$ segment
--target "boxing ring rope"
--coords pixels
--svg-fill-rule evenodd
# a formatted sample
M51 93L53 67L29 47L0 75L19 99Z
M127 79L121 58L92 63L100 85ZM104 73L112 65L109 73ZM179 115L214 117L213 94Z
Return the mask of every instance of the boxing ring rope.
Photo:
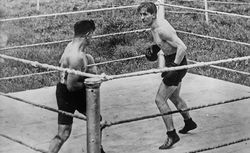
M47 153L48 152L42 149L37 148L22 141L14 138L1 133L0 132L0 136L15 142L27 147L35 151L43 153Z
M138 6L139 5L129 5L131 6L126 6L112 7L108 8L94 9L80 11L64 12L60 13L46 14L40 15L28 16L22 17L12 18L4 19L0 19L0 22L11 21L17 20L30 19L34 18L49 17L54 16L69 15L84 13L88 13L95 12L103 11L114 10L119 9L134 8Z
M236 41L230 40L214 37L208 36L192 33L187 32L183 31L177 30L177 32L187 34L193 35L199 37L207 38L212 39L234 43L243 45L250 46L250 44L248 43ZM14 49L30 47L38 46L43 45L55 44L58 43L68 42L71 40L63 40L61 41L57 41L44 43L40 43L28 45L17 46L5 48L0 49L0 51ZM108 34L103 35L93 36L93 38L99 38L103 37L112 36L123 34L137 33L142 32L149 31L149 29L140 29L138 30L128 31L116 33ZM50 72L34 73L33 75L34 75L44 74L53 73L57 71L48 71ZM6 80L14 78L19 78L19 77L19 76L15 77L12 77L0 78L0 82L2 80ZM227 70L229 71L233 71L238 73L242 73L239 71L233 70L229 70L231 69L221 67L221 69ZM21 75L20 77L23 77L28 76L32 76L32 75L31 73L30 75ZM248 73L241 72L244 74L249 75ZM217 68L219 68L218 65ZM126 58L129 59L131 58ZM118 61L120 60L115 60ZM133 59L132 57L131 59Z
M222 12L218 11L208 10L195 8L184 6L169 4L158 4L160 5L172 7L175 7L185 9L194 10L199 11L212 13L217 14L227 15L229 16L240 17L250 19L250 16L246 15L242 15L233 13Z
M43 45L47 45L59 43L69 42L71 40L62 40L60 41L56 41L44 43L31 44L27 45L17 46L9 47L0 49L0 51L13 49L22 48L38 46ZM177 32L184 33L184 34L188 34L200 37L213 39L230 42L233 43L241 44L243 45L250 46L250 44L248 43L236 41L219 38L208 36L201 35L199 34L191 33L183 31L178 31L177 29ZM111 34L107 34L103 35L95 36L92 38L99 38L104 37L117 35L124 34L132 33L143 32L150 30L148 29L141 29L137 30L130 31L115 33ZM26 75L22 75L14 77L12 77L0 78L0 80L5 80L17 78L22 77L30 76L40 74L47 74L51 72L52 73L57 72L55 71L51 71L47 72L37 73ZM95 11L103 11L103 9L98 9ZM230 69L221 67L223 68L221 69L229 70L230 72ZM244 74L248 75L248 73L241 72ZM240 73L240 71L235 71L234 69L235 72ZM124 6L124 7L121 8L129 8ZM91 10L86 10L89 11L93 11ZM52 14L50 15L54 15L56 14ZM110 7L109 9L111 9ZM114 9L116 9L115 7ZM82 11L81 13L83 13Z
M94 66L98 66L106 64L109 64L115 62L125 61L139 58L145 57L145 55L140 55L138 56L137 56L126 58L119 59L107 61L93 64L87 65L87 67ZM42 75L44 74L55 73L59 71L44 71L46 72L35 73L23 75L14 76L10 77L6 77L0 78L0 81L14 79L26 77L30 77L36 75Z
M8 77L4 77L0 78L0 81L7 80L22 78L27 77L31 77L37 75L41 75L53 73L59 72L54 70L55 71L48 71L36 73L27 74L23 75L20 75ZM107 61L93 64L89 65L86 66L94 66L92 65L99 66L105 64L109 64L114 62L118 62L130 60L139 58L143 58L146 56L144 55L140 55L138 56L134 56L132 57L119 59ZM249 75L250 77L250 73L242 71L239 71L232 69L224 67L217 66L213 65L209 65L210 67L222 70L224 70L237 73L244 75ZM199 63L199 62L192 60L187 60L190 62L195 63Z
M242 60L242 58L237 58L233 59L229 59L217 61L207 62L206 63L202 62L197 64L198 65L182 66L171 68L166 68L154 70L150 70L137 72L124 74L120 75L108 76L106 80L110 80L117 79L125 77L129 77L141 75L153 73L158 73L166 71L170 71L183 69L203 66L208 66L212 63L213 64L217 64L223 62L228 62ZM56 112L61 113L68 115L72 116L70 117L74 117L85 120L87 119L83 116L80 116L65 112L48 107L48 106L36 104L16 97L5 94L0 92L0 95L17 100L25 103L30 104L34 106L42 108ZM34 65L32 61L27 62L26 60L27 65L28 64ZM68 72L71 73L75 73L79 75L79 73L74 71ZM249 59L250 57L249 55L249 57L243 57L243 61L244 60L247 58ZM133 58L144 57L144 54L143 56L138 56ZM14 60L17 58L7 58L10 59ZM4 55L3 57L0 53L0 57L1 55L4 59L6 56ZM103 64L109 63L112 61L108 61L110 62L102 63ZM99 65L97 64L92 64L95 65ZM42 64L38 65L41 66ZM64 71L63 68L62 71ZM19 59L18 61L20 61ZM35 63L37 63L36 61ZM46 68L48 68L47 66ZM84 75L83 73L82 75ZM202 107L204 107L203 105Z
M129 119L122 120L113 122L110 122L104 123L103 127L109 127L114 125L118 125L126 123L135 122L133 121L138 121L142 120L149 119L162 116L178 113L189 111L195 110L208 107L219 105L225 104L232 103L243 100L250 99L250 96L244 96L246 97L237 98L229 100L219 102L215 103L214 103L203 105L192 107L182 110L178 110L172 111L165 113L159 113L150 115L146 115L141 117L137 117Z
M185 153L195 153L202 152L215 149L228 146L231 145L239 143L246 141L249 141L250 139L250 137L246 137L248 138L244 138L233 141L228 143L222 144L216 146L210 147L199 149L193 151L187 152Z
M22 99L15 96L11 96L11 95L0 92L0 96L2 96L13 99L19 101L23 103L29 104L33 106L48 110L54 112L55 112L66 115L86 121L87 120L85 116L79 115L74 114L63 111L49 107L44 105L38 104Z
M46 72L34 73L22 75L18 75L9 77L4 77L0 78L0 81L6 80L17 79L27 77L31 77L37 75L41 75L55 73L59 71L44 71Z
M130 119L122 120L114 122L111 122L103 124L104 127L108 127L125 123L129 123L130 122L143 120L157 117L167 115L183 112L188 111L195 110L208 107L219 105L236 102L242 100L249 99L250 97L250 96L244 96L246 97L242 97L233 99L220 102L218 102L210 104L197 106L185 109L186 110L181 110L171 111L167 113L162 113L164 114L159 113L151 115L141 116L143 117L138 117ZM44 109L62 114L86 121L86 117L81 115L78 115L55 109L44 105L34 103L15 96L11 96L11 95L0 92L0 96L3 96L12 99L28 104L39 108Z
M47 45L59 43L69 42L71 40L59 40L61 41L56 41L50 42L33 44L17 46L9 47L5 48L1 48L0 51L13 49L30 47L43 45ZM191 9L199 11L207 11L207 12L220 14L236 16L241 17L250 18L249 16L246 16L237 14L227 13L225 12L211 11L200 9L193 8L189 7L175 5L167 4L160 4L160 5L176 7L187 9ZM68 14L84 13L91 12L103 11L108 10L119 9L132 8L137 6L139 5L134 5L132 6L125 6L108 8L100 9L87 10L83 11L72 12L68 12ZM240 44L250 46L250 44L242 42L235 41L219 38L201 35L199 34L191 33L177 30L177 32L183 33L206 38L215 39L223 41L231 42ZM104 37L117 35L121 34L134 33L147 31L150 29L138 29L140 30L129 31L110 34L101 35L97 36L93 36L93 38L99 38ZM67 15L66 11L65 13L59 13L43 15L32 16L26 17L21 17L15 19L20 19L33 18L50 16L63 15ZM2 19L4 20L0 20L0 22L3 21L9 21L12 19Z
M61 43L65 43L70 41L70 39L66 40L61 40L57 41L49 42L38 43L25 45L16 46L1 48L0 51L1 51L13 49L17 49L21 48L19 49L24 48L33 47L45 45L49 45Z
M88 77L98 77L101 75L90 74L92 73L87 73L79 71L73 70L74 69L64 68L60 67L47 64L43 63L40 63L36 61L32 61L24 59L14 57L6 55L0 54L0 58L1 57L5 59L8 59L20 62L27 64L29 64L35 67L39 67L48 69L52 69L60 71L64 71L72 74Z
M222 63L236 61L249 59L250 57L250 56L247 56L245 57L234 58L216 61L206 62L202 62L195 64L169 68L155 69L150 70L142 71L131 73L122 74L120 75L106 76L106 77L102 79L106 81L110 80L117 79L121 78L130 77L148 74L154 73L158 73L167 71L171 71L185 69L197 67L208 66L213 64L217 64ZM30 64L34 66L39 66L45 68L52 68L61 71L66 71L69 73L71 73L84 76L91 77L96 77L96 76L100 77L100 75L89 76L89 74L85 73L79 73L82 71L73 71L70 69L64 69L59 67L53 66L46 64L41 64L37 62L30 61L22 59L20 59L0 54L0 57L26 63L26 64ZM12 96L1 93L0 94L1 95L14 99L19 100L26 103L31 104L31 102L28 102L21 99L19 99L16 97L12 97ZM51 109L47 107L40 105L35 105L42 108Z
M161 114L157 113L157 114L150 115L139 117L134 118L130 119L122 120L114 122L107 122L100 126L104 127L103 128L121 124L148 119L162 116L167 115L183 112L188 111L195 110L208 107L225 104L232 103L250 98L250 96L246 96L246 97L237 98L220 102L204 105L202 105L185 109L186 110L179 110L173 111L166 113ZM193 151L187 153L192 153L201 152L218 148L234 144L239 143L245 141L249 141L250 139L250 138L244 138L242 139L224 144L222 144L217 146L200 149ZM10 137L0 133L0 136L4 137L13 141L21 144L36 151L43 152L41 153L45 153L47 152L43 150L27 144L21 141ZM0 94L0 95L5 96L9 98L13 99L30 104L37 107L37 106L44 109L47 108L41 105L43 107L41 107L37 104L33 105L35 104L30 102L25 102L25 100L11 96L1 93ZM80 118L76 115L69 113L65 113L62 111L56 111L56 112L65 114L75 118L82 119L83 119L80 115ZM52 109L50 108L47 110L51 110ZM52 110L53 112L54 110L54 109Z
M88 120L91 120L93 124L91 125L94 127L99 127L99 129L97 130L92 130L94 129L89 127L88 129L90 129L87 136L91 137L92 134L92 139L93 141L97 141L101 138L100 137L96 139L93 138L97 132L98 135L100 132L100 119L96 117L100 115L101 114L97 114L95 118L94 116L88 116L88 117L92 118ZM91 112L96 111L100 113L100 109L98 105L100 104L100 99L99 101L100 95L98 94L97 93L95 97L91 97L91 96L87 94L87 96L90 101L87 100L88 103L87 106L93 104L93 103L97 105L96 109L90 109L93 111ZM117 75L116 77L109 76L104 79L109 80L120 78L129 77L135 76L142 75L142 73L147 74L148 70L147 73L145 70L144 72L140 71L139 73L132 73L124 75L121 77ZM237 99L225 101L218 104L210 104L212 106L212 105L216 105L228 103L235 101L241 100L248 99L250 98L250 96L246 97L238 98ZM247 139L243 139L239 141L229 142L231 143L227 144L219 145L219 147L226 146L229 145L245 141L250 140L248 137ZM89 80L90 83L91 81L93 86L95 83L99 85L97 86L100 87L100 83L98 81L102 80ZM95 148L98 146L101 144L95 145L90 141L88 141L89 147ZM110 123L106 122L103 125L102 123L102 128L106 127L104 126L112 125L111 121ZM214 147L213 147L202 149L203 150L209 150L213 149L218 148L218 146ZM125 120L128 122L132 122L132 120L136 120L140 119L138 117L130 120ZM122 124L125 123L124 119L123 121L116 121L121 123ZM95 89L99 92L100 89ZM183 66L179 66L179 69L182 67ZM145 116L141 118L145 119ZM153 71L153 73L156 72L158 71ZM178 113L176 112L181 111L179 110L175 112ZM88 139L87 137L87 140L90 140L90 138ZM205 105L208 106L210 105L208 103L208 105ZM176 71L177 69L178 67L176 67ZM201 106L201 107L205 107L205 106ZM168 70L171 69L170 67ZM203 61L201 64L203 63L204 65ZM94 107L92 106L91 106L92 108ZM224 62L227 60L223 61ZM199 105L197 108L198 109ZM181 112L183 111L182 109ZM160 116L163 114L159 115ZM167 70L166 68L165 70ZM89 110L88 108L87 110ZM150 117L152 117L151 115ZM114 126L114 123L113 124Z
M177 32L187 34L193 35L199 37L207 38L212 39L234 43L243 45L250 46L250 44L248 43L236 41L230 40L214 37L208 36L192 33L187 32L183 31L177 30ZM47 45L59 43L69 42L71 40L60 40L62 41L57 41L44 43L40 43L28 45L16 46L4 48L0 49L0 51L2 51L6 50L22 48L31 47L43 45ZM149 29L138 29L140 30L136 30L121 32L117 33L107 34L95 36L92 37L94 38L99 38L103 37L119 35L124 34L137 33L142 32L149 31ZM2 78L0 78L0 81L3 80L15 78L16 77L7 77L6 79ZM49 72L43 72L41 73L36 73L39 74L48 74ZM28 76L30 75L22 75L19 77L23 77ZM49 71L52 73L56 72L54 71ZM226 69L230 71L229 69L225 68L223 69L227 70ZM130 59L129 57L128 59ZM36 75L35 73L34 75ZM18 79L18 76L17 77Z
M231 145L239 143L246 141L249 141L250 139L250 137L246 137L248 138L244 138L237 140L227 143L218 145L216 146L204 148L195 150L188 152L185 153L195 153L202 152L215 149ZM37 151L42 153L46 153L48 152L42 149L37 148L24 142L20 140L18 140L9 136L0 133L0 137L1 136L5 138L20 144L29 148L35 151Z
M193 152L191 153L197 152L201 152L217 148L233 144L238 143L245 141L246 141L250 140L250 138L245 138L240 140L239 140L225 144L220 145L213 147L206 148L197 150L196 151L192 151L189 153ZM250 97L243 97L241 98L235 99L227 101L221 102L215 104L211 104L206 106L198 106L193 108L189 108L189 110L193 110L195 109L207 107L216 105L228 103L233 102L240 100L246 99L250 98ZM117 124L121 124L129 121L120 121L117 123L110 123L105 125L108 126L115 125ZM25 145L26 144L21 142L21 144L23 144L28 147L30 148L34 148L34 150L42 152L40 149L37 149L33 147L30 147L29 146L30 145ZM9 139L19 143L20 142L15 140L15 139L8 137L10 138L3 136L1 133L1 137L2 136ZM140 118L133 119L135 121L136 120L147 119L144 117ZM166 114L157 114L156 116L155 114L154 117L165 115ZM9 96L8 96L6 97L12 98L17 100L21 100L19 99L14 98ZM172 113L176 113L179 111L173 112L175 111L171 112ZM184 111L189 111L187 110L181 110ZM149 117L151 118L154 116L151 116ZM132 118L131 120L130 118L130 123L132 120ZM5 96L7 95L2 95ZM40 107L43 108L45 107ZM112 79L114 79L113 77ZM29 104L31 104L30 102Z
M209 66L212 64L216 64L229 62L236 61L246 60L250 58L250 56L235 58L228 59L216 61L206 62L202 62L195 64L190 65L171 68L166 68L154 70L142 71L134 73L131 73L119 75L107 76L103 77L98 75L93 75L69 69L64 69L50 65L46 64L42 64L40 63L12 57L0 54L0 57L26 63L26 64L30 64L33 66L37 66L49 69L55 69L59 71L66 71L69 73L90 77L96 77L99 79L103 78L103 81L105 81L122 78L130 77L148 74L153 73L157 73L176 70L185 69L196 67ZM225 146L241 142L250 140L250 138L246 138L225 144L207 148L201 149L192 152L202 152L208 150L214 149L216 148ZM243 98L239 98L222 102L207 105L206 107L208 107L214 105L224 104L233 102L250 98L250 97L241 97ZM0 134L0 136L7 138L11 140L11 138L2 134ZM92 101L98 101L98 97L97 99L92 99ZM196 106L199 107L203 108L206 106ZM160 114L162 115L157 114L161 116L166 114ZM95 84L95 81L91 82ZM10 97L8 97L14 99L16 98ZM194 109L199 109L197 108L191 108ZM184 111L189 111L187 110L181 110ZM108 123L105 125L108 126ZM29 145L25 145L28 146L29 148ZM92 79L94 78L89 78Z
M228 71L238 73L243 75L247 75L250 76L250 73L248 72L240 71L232 69L231 69L224 67L217 66L213 65L209 65L209 67L216 68L216 69ZM191 60L187 60L190 62L195 63L199 63L199 62Z
M215 1L209 1L211 0L207 1L207 3L223 4L228 4L243 5L250 5L250 3L245 2L247 3L243 2L229 2ZM203 1L201 0L180 0L183 2L199 2L203 3Z
M105 11L121 9L131 8L135 8L139 6L137 5L131 5L129 6L124 6L112 7L108 8L94 9L79 11L66 12L58 13L47 14L39 15L29 16L13 18L4 19L0 19L0 22L13 21L17 20L30 19L35 18L48 17L55 16L68 15L84 13L89 13L94 12ZM221 14L225 15L241 17L246 18L250 18L250 16L237 14L224 12L208 10L201 9L189 7L179 5L165 4L158 4L156 5L161 5L180 8L187 9L189 9L197 11L207 12L217 14Z
M224 103L229 103L229 102L236 101L236 100L242 100L246 98L249 98L249 97L243 97L244 98L234 99L235 100L225 101L225 102L219 102L218 104L213 104L213 105L224 104ZM205 107L205 106L198 106L198 107ZM9 98L14 98L9 96ZM20 99L16 99L16 98L15 99L17 100L20 100ZM107 125L111 125L111 124L108 124L106 125L107 126ZM195 109L195 108L192 108L192 109ZM127 75L126 77L128 77ZM120 77L118 77L119 79ZM37 107L38 105L36 105ZM138 118L136 120L138 120ZM123 120L122 122L124 122ZM116 123L117 125L118 123ZM114 78L111 78L114 79ZM31 104L31 103L28 103ZM210 106L210 105L207 105ZM145 118L145 117L142 117ZM164 114L164 115L166 115ZM237 59L238 60L238 59ZM27 63L27 62L26 63ZM73 73L73 72L72 72ZM42 107L41 107L42 108ZM198 109L198 108L197 108ZM176 112L177 113L177 112ZM159 115L159 114L158 114ZM148 116L147 116L148 117ZM150 116L151 117L151 116ZM140 118L139 118L140 119ZM114 124L114 123L113 124ZM105 125L104 126L105 126Z
M206 62L200 62L195 64L179 66L177 67L169 67L158 69L154 69L142 71L130 73L123 74L117 75L111 75L106 78L105 77L105 81L107 80L111 80L116 79L129 77L136 76L144 75L146 74L157 73L171 71L179 70L183 69L187 69L197 67L209 66L210 65L224 63L236 61L239 61L246 60L250 59L250 56L246 56L244 57L232 58L221 60Z
M72 39L67 39L69 40L63 40L48 42L42 43L38 43L26 45L14 46L10 47L0 48L0 51L23 48L39 46L46 45L50 45L59 43L63 43L68 42ZM176 30L176 32L181 33L192 35L194 36L206 38L218 40L227 42L239 44L243 45L250 46L250 44L249 43L237 41L231 40L215 37L209 36L193 33L183 31L179 30ZM92 37L93 39L105 37L119 35L125 34L138 33L148 31L151 29L137 29L139 30L135 30L122 32L107 34L94 36Z
M16 49L23 48L32 47L46 45L50 45L59 43L63 43L71 41L71 39L66 40L54 41L50 42L40 43L25 45L15 46L11 47L1 48L0 51L8 50L12 49ZM124 34L137 33L142 32L149 31L149 29L137 29L139 30L135 30L122 32L107 34L99 35L91 37L93 38L93 39L105 37L119 35Z
M8 59L16 61L26 63L24 64L29 64L35 67L40 67L48 69L52 69L60 71L64 71L77 75L89 77L97 77L102 78L103 81L105 81L122 78L128 77L137 76L154 73L158 73L162 72L173 71L177 70L186 69L197 67L210 66L208 65L219 64L223 63L232 62L241 61L250 59L250 56L240 57L234 58L230 58L221 60L206 62L200 62L195 64L179 66L177 67L169 67L158 69L154 69L136 72L123 74L117 75L104 75L106 76L92 74L74 70L73 69L63 68L56 66L51 65L32 61L24 59L14 57L1 54L0 53L0 57L5 58L3 59Z
M196 64L189 65L183 66L174 67L170 68L154 69L150 70L142 71L132 73L128 73L119 75L107 76L106 78L102 79L106 81L110 80L136 76L154 73L158 73L162 72L171 71L177 70L186 69L197 67L207 66L211 66L211 64L215 64L229 62L241 60L250 59L250 56L246 56L248 57L242 57L238 58L221 60L217 61L205 62L200 62ZM54 112L60 113L74 117L80 119L85 120L87 119L83 116L76 115L59 110L54 109L47 106L33 103L23 99L6 94L0 92L0 95L3 96L32 105L38 107L45 109L50 110ZM68 71L68 74L69 73L73 73L79 75L85 76L86 74L82 73L84 74L79 73L79 71L69 71L67 70L69 69L58 69L55 67L57 70L64 71ZM3 57L0 53L0 57L15 60L18 58L8 58L8 56L4 55ZM32 61L25 60L25 63L28 64L34 65ZM46 64L39 64L39 66L41 66L44 68L46 67L42 65L48 65ZM225 102L219 102L217 105L219 104L228 103L227 101ZM206 107L206 104L205 106L199 106L198 108L201 108ZM144 55L142 56L138 56L134 58L143 57L144 57ZM232 101L243 100L241 99L236 99ZM248 98L250 98L250 97L243 97L243 99ZM111 61L110 62L102 63L103 64L110 63ZM19 61L23 62L23 60L16 60ZM53 66L49 66L50 67L47 67L45 68L50 68ZM213 104L211 106L215 105L217 104ZM95 65L99 65L97 64L92 64ZM167 115L169 114L165 114L163 115ZM249 76L249 73L245 73L248 74ZM210 105L207 106L208 108ZM196 109L198 109L197 108L193 108Z
M187 34L199 37L213 39L227 42L232 43L234 43L242 45L250 46L250 43L242 42L231 40L220 38L209 36L199 34L187 32L179 30L176 30L176 32Z

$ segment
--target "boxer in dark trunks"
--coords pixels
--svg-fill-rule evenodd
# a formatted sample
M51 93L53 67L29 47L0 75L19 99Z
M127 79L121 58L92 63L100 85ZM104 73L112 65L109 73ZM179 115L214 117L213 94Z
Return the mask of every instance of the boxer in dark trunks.
M171 67L183 65L187 65L186 54L186 50L187 48L181 39L177 35L175 30L166 19L157 16L157 8L155 4L151 2L143 2L138 6L137 11L139 14L143 23L151 28L151 32L155 43L155 45L150 46L147 50L146 54L146 58L151 61L157 60L159 51L163 52L163 55L165 60L165 64L159 64L160 68L166 67ZM166 113L171 111L167 101L169 99L171 100L178 110L183 110L187 108L186 102L180 97L181 82L187 71L186 69L183 70L164 72L162 74L163 79L158 90L155 101L158 108L161 113ZM162 117L164 122L167 130L167 137L164 143L158 149L168 149L180 140L178 135L175 130L173 122L172 115L166 115ZM195 129L197 126L190 116L189 112L181 112L182 117L183 115L185 126L178 132L184 134L191 130Z
M180 70L167 72L163 72L161 76L163 77L163 81L165 85L170 86L178 86L180 82L181 82L183 77L186 75L187 71L187 69L184 69ZM177 66L174 62L176 54L170 54L172 55L168 55L164 56L166 64L165 63L166 67L170 67ZM181 62L178 66L187 65L187 61L185 55L183 59Z
M97 74L97 70L96 66L86 66L94 63L94 58L90 55L85 53L85 48L89 45L91 37L95 29L95 25L93 20L83 20L75 23L74 28L74 37L72 41L67 45L62 55L59 63L61 67L66 68L77 70L88 73ZM65 111L73 114L76 110L86 116L86 94L84 80L87 78L85 77L65 72L60 72L60 81L56 87L56 97L59 110ZM52 140L50 144L48 153L58 153L61 147L64 143L69 137L72 129L73 117L58 113L58 132L56 136ZM105 153L102 147L101 148L101 153Z

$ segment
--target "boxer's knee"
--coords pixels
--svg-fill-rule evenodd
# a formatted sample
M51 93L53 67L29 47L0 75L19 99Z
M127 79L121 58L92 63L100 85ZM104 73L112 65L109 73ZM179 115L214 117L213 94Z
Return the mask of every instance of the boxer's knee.
M72 127L71 129L71 127L73 126L69 125L59 125L59 129L58 133L55 137L59 140L63 142L65 142L70 136Z
M164 99L159 95L157 95L155 99L156 106L157 105L159 108L163 108L165 104L165 103Z

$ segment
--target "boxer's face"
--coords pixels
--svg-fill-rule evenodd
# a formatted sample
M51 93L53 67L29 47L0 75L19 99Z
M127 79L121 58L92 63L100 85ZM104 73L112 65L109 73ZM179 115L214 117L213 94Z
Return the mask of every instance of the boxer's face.
M149 26L152 25L153 22L156 16L154 15L156 14L152 14L148 12L147 13L147 8L143 7L143 9L142 7L139 13L141 19L144 24Z

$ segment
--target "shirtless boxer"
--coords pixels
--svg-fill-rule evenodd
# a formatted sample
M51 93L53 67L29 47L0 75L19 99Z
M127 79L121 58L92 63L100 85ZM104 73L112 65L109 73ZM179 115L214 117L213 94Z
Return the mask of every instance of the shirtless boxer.
M77 70L88 73L96 74L97 70L96 66L88 67L86 66L90 64L94 64L94 60L92 56L85 53L85 48L89 45L91 36L95 29L95 25L93 20L83 20L75 23L74 28L74 37L72 41L67 45L62 55L59 63L61 67L66 68ZM56 93L57 103L59 110L65 111L71 113L75 113L75 109L84 115L86 115L86 94L84 80L87 78L85 77L65 72L61 72L60 77L60 81L56 87ZM72 129L73 119L72 117L58 113L58 132L56 136L52 140L49 147L49 153L57 153L60 149L64 143L69 137ZM101 148L101 153L105 153L102 147Z
M138 6L137 11L139 14L143 23L147 26L150 26L154 41L155 45L150 46L147 50L146 54L146 58L150 61L156 61L158 57L157 55L160 50L162 50L164 54L165 62L166 60L165 66L170 67L185 65L187 65L186 52L187 48L181 39L177 35L175 30L166 19L162 18L157 18L157 8L155 4L151 2L143 2ZM187 72L187 69L183 69L183 70L164 72L161 75L163 79L159 87L155 100L155 102L160 112L163 113L170 112L171 110L168 104L167 100L170 99L178 110L183 110L187 108L186 102L180 97L181 82L183 78ZM164 143L158 149L168 149L180 140L178 135L175 130L173 122L172 115L166 115L162 117L164 122L167 130L167 137ZM189 131L195 129L197 126L190 116L189 112L181 112L181 114L184 119L185 126L178 132L184 134L185 134Z

